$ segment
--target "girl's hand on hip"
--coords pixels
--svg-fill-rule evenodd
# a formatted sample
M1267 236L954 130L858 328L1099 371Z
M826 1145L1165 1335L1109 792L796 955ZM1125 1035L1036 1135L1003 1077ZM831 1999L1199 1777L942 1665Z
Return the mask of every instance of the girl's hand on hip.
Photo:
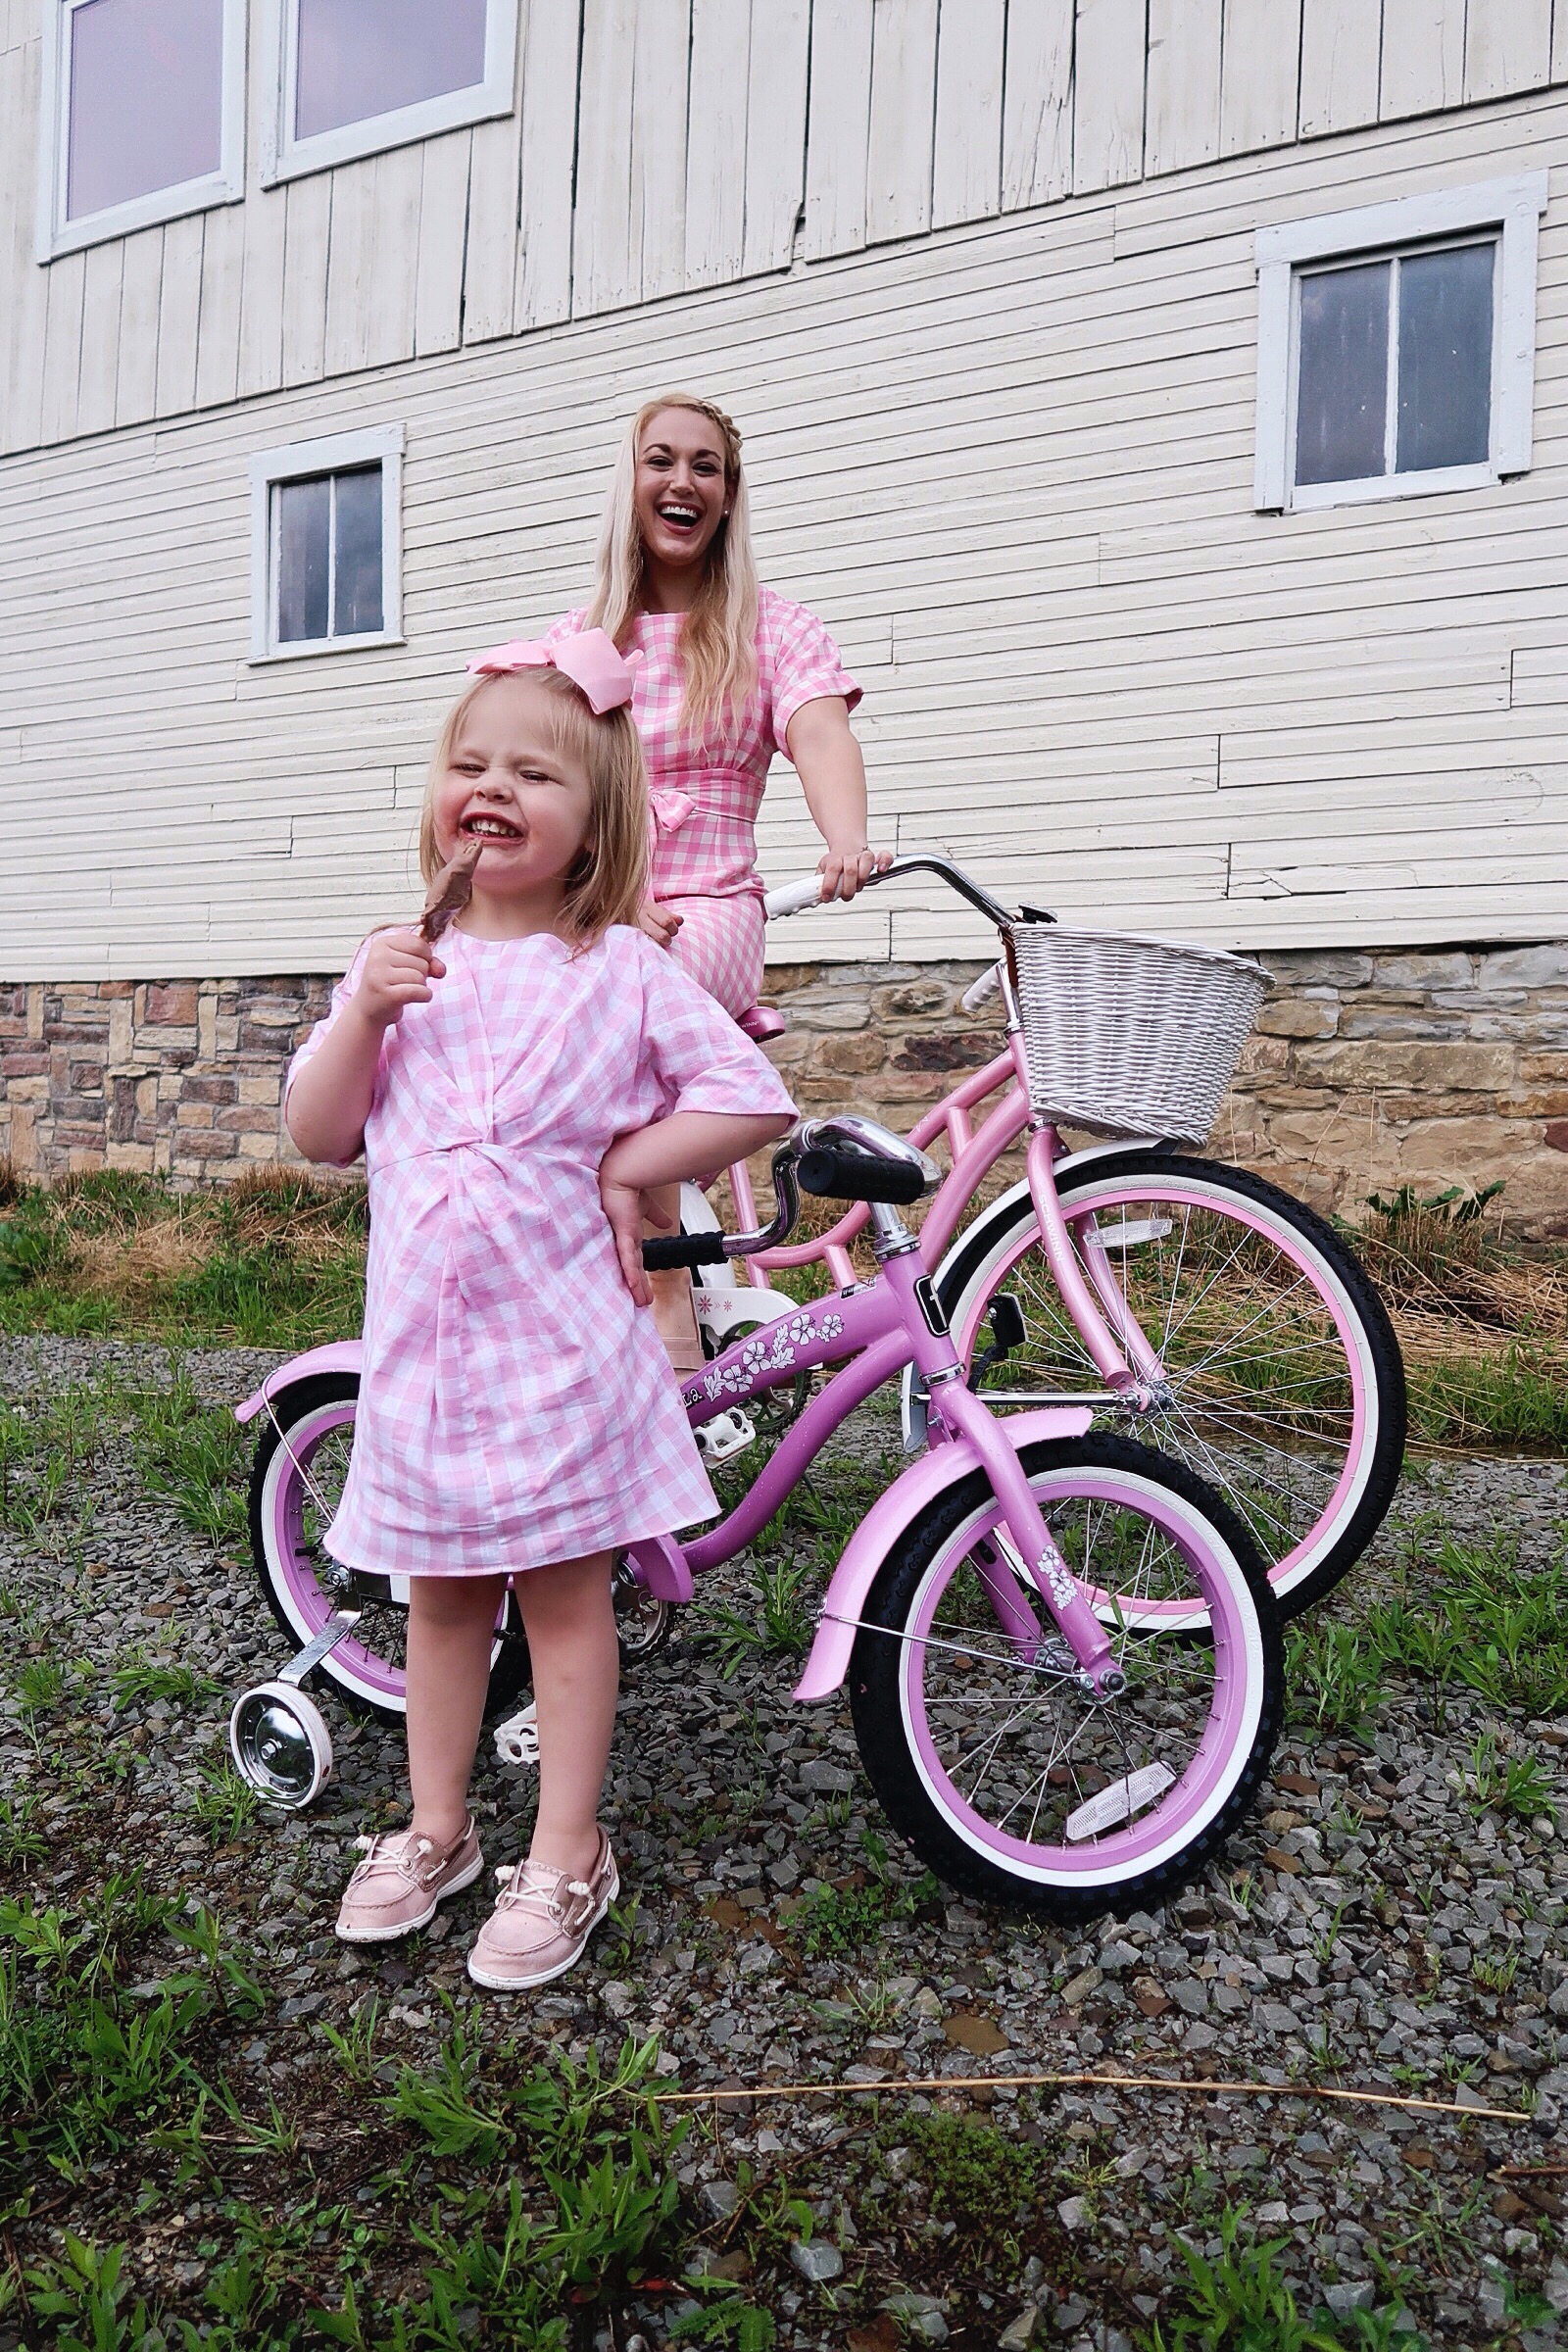
M387 930L376 934L369 945L353 1004L366 1021L378 1028L394 1027L410 1004L431 1002L430 981L445 976L446 966L420 937L416 928Z
M643 906L639 917L640 926L659 946L667 949L683 923L683 917L672 908L649 900Z
M831 847L819 861L818 870L823 877L820 895L821 902L852 900L874 873L885 870L892 862L892 851L874 851L863 844L852 845L838 849Z
M663 1226L671 1222L645 1196L641 1188L616 1174L616 1146L612 1145L600 1166L599 1183L602 1205L612 1232L620 1270L636 1306L650 1306L654 1296L642 1258L645 1220Z

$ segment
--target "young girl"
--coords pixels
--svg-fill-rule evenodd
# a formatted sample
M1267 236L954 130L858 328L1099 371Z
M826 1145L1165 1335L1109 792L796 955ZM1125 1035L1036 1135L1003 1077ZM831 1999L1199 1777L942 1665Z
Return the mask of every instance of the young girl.
M601 629L640 657L632 709L648 757L657 827L644 926L709 993L737 1017L757 1003L763 967L764 917L755 829L772 759L781 753L793 762L826 851L819 862L823 897L850 899L889 855L868 848L865 768L848 717L861 697L829 632L811 612L758 582L739 429L713 402L675 392L645 403L626 428L604 513L591 602L555 623L544 642L556 646L584 629ZM702 1362L687 1276L678 1270L654 1278L661 1328L677 1370L693 1370Z
M420 1927L482 1868L466 1793L486 1692L492 1637L508 1580L516 1591L531 1652L540 1745L539 1809L527 1860L498 1874L503 1891L468 1959L476 1983L505 1989L546 1983L573 1964L619 1886L615 1864L597 1817L612 1730L619 1668L610 1573L614 1548L710 1515L717 1509L652 1322L640 1257L641 1191L705 1174L783 1133L793 1112L780 1080L729 1019L635 926L645 891L648 809L641 747L629 713L632 669L601 632L557 649L521 643L482 656L439 741L420 825L420 860L427 882L463 841L482 840L470 902L435 954L414 930L380 930L368 940L291 1070L285 1107L290 1133L307 1157L344 1165L365 1151L372 1203L362 1389L350 1473L326 1545L348 1567L410 1578L406 1720L414 1816L404 1832L371 1839L344 1896L336 1932L348 1941L378 1941Z

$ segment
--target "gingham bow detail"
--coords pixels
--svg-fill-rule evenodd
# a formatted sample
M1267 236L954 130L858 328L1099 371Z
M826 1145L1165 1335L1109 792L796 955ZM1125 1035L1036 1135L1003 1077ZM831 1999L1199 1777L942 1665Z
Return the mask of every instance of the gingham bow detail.
M570 679L584 695L597 716L630 704L636 667L644 658L638 651L623 657L606 631L591 628L550 646L541 641L511 641L472 658L466 664L467 672L480 676L505 676L528 669L553 667Z
M695 811L697 803L690 795L676 787L663 787L651 792L650 797L657 831L661 834L669 834L677 830Z

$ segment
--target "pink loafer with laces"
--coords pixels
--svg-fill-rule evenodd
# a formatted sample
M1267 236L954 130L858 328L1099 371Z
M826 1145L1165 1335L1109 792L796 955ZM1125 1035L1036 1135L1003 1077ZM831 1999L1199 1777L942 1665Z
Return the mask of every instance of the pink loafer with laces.
M458 1838L443 1846L410 1830L356 1840L365 1857L353 1873L343 1896L335 1932L341 1940L358 1943L389 1940L427 1926L442 1901L475 1882L484 1866L472 1815Z
M591 1936L619 1891L618 1874L607 1837L600 1831L598 1859L587 1881L529 1860L496 1871L501 1890L493 1912L480 1931L466 1963L473 1982L492 1990L519 1990L541 1985L563 1975L579 1959Z

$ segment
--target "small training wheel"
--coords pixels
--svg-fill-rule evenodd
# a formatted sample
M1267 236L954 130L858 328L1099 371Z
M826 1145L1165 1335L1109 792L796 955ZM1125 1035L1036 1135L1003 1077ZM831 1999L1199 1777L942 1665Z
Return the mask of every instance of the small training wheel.
M293 1685L277 1680L247 1690L234 1704L229 1723L229 1747L239 1775L264 1802L289 1811L310 1804L330 1777L333 1755L330 1734L318 1707Z

